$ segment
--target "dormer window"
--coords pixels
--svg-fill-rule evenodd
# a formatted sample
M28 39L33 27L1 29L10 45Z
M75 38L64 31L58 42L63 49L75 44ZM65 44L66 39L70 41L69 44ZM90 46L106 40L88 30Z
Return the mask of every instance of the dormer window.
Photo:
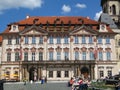
M19 32L18 27L18 25L11 25L11 29L10 32Z
M13 25L13 31L17 30L16 29L16 25Z
M106 32L107 30L106 29L106 25L105 24L101 24L100 27L100 32Z
M105 26L103 25L101 25L101 29L104 30L105 28Z
M105 25L101 25L101 29L104 30L105 29Z

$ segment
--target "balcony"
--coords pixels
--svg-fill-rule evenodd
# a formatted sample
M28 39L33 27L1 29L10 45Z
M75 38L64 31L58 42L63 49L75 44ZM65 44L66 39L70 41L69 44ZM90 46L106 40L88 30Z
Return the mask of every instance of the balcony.
M32 65L32 64L37 65L75 65L73 64L77 65L81 65L90 64L95 64L96 61L94 60L58 60L60 61L54 60L55 61L52 60L50 61L23 61L22 64L25 65L29 65L27 64Z

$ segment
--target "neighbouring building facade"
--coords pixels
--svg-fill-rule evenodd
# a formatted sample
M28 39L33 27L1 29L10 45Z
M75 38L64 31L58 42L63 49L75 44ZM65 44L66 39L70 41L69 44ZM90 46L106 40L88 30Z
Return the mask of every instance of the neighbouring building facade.
M76 76L84 76L84 78L88 77L88 76L92 79L96 79L108 76L114 75L118 73L118 67L115 50L115 41L114 36L117 34L111 30L109 26L109 25L92 20L87 17L80 17L60 16L38 17L33 17L27 16L26 19L13 23L11 23L7 26L6 30L2 33L1 34L2 38L1 49L2 50L1 57L1 79L5 79L9 80L13 79L18 80L22 80L26 78L26 79L35 81L43 77L46 77L48 81L49 80L69 80L71 77Z
M119 33L115 36L115 40L116 54L117 58L119 62L118 61L119 67L119 73L120 71L120 0L101 0L101 5L103 13L102 13L99 21L102 22L104 22L110 25L110 27L113 31Z

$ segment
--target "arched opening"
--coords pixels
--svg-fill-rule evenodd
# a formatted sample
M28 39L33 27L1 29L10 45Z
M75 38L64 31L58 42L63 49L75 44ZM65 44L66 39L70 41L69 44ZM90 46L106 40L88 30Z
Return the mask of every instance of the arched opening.
M37 68L33 67L31 67L29 71L29 80L32 81L30 80L34 81L38 80Z
M88 78L89 74L89 69L85 66L81 68L81 74L85 77L83 78Z
M112 11L113 15L116 15L116 6L114 5L112 5Z

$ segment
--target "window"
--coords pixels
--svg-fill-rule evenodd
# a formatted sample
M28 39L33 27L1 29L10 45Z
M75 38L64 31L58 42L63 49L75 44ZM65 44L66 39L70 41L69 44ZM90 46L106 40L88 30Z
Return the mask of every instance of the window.
M32 52L32 61L35 61L35 52Z
M82 36L82 44L85 44L86 43L85 36Z
M65 36L64 39L64 43L67 44L68 44L68 36Z
M61 60L61 52L57 52L57 60Z
M19 52L16 52L15 55L15 61L19 61L20 57L19 59L20 55L19 57Z
M16 37L16 44L19 44L19 37Z
M13 26L13 30L16 30L16 26L14 24Z
M57 77L60 78L61 76L61 71L57 71Z
M36 37L32 37L32 44L35 44L36 42Z
M49 52L49 60L53 60L53 52Z
M15 71L14 74L15 75L14 78L15 76L17 80L18 76L18 71Z
M28 44L28 37L26 35L25 40L25 44Z
M103 23L101 26L101 30L105 30L105 25Z
M102 37L99 36L98 39L98 44L102 44Z
M53 76L53 71L49 71L49 77L52 78Z
M111 60L111 53L108 51L106 52L107 60Z
M40 61L43 60L43 52L39 52L39 59Z
M61 38L59 37L57 37L57 44L60 44L61 42Z
M104 77L104 73L101 69L99 72L100 74L100 78L103 77Z
M7 53L7 61L11 61L11 53Z
M40 37L39 40L39 44L43 44L43 37Z
M8 45L11 45L12 43L12 38L8 38Z
M75 38L75 44L78 44L79 42L78 36L73 37Z
M103 53L101 52L97 53L99 54L98 57L99 55L99 60L103 60Z
M69 72L67 71L64 72L64 77L69 77Z
M50 36L49 41L50 44L53 44L53 38L54 37Z
M106 37L106 44L110 44L110 38L108 37Z
M79 52L77 51L75 51L75 60L79 60Z
M85 60L86 60L86 52L82 52L82 59Z
M113 15L116 15L116 6L114 5L112 5L112 11Z
M24 61L28 61L28 52L24 52Z
M107 73L109 77L112 76L112 71L110 70L108 70Z
M92 44L93 42L92 36L90 36L89 39L89 43Z
M6 78L10 79L10 71L6 71L6 72L5 75L6 73Z
M91 50L90 53L90 60L94 60L94 54Z
M64 58L65 60L69 60L69 52L64 52Z

